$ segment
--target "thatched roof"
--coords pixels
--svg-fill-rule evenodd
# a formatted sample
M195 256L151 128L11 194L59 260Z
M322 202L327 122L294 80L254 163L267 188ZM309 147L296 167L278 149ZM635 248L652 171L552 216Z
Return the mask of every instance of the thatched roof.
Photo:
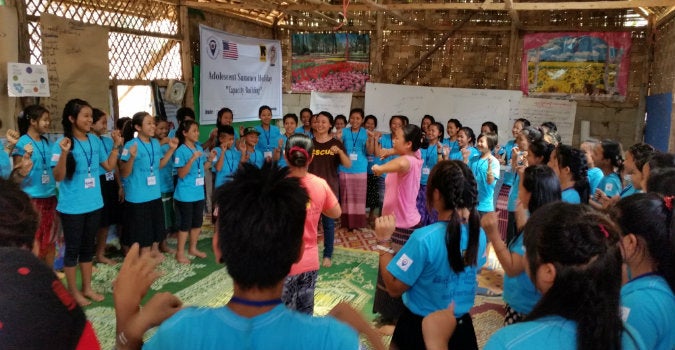
M656 0L564 1L542 0L317 0L187 0L182 2L193 8L248 20L271 27L284 28L295 31L318 31L339 29L354 31L385 30L416 30L439 31L451 30L462 24L462 30L510 30L512 26L525 30L596 30L646 26L650 16L657 25L670 18L675 11L675 0Z

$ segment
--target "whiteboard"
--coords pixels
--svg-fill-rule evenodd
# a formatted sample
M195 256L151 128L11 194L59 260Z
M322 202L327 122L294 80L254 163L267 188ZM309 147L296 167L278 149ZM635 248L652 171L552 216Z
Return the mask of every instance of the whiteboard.
M531 125L538 126L545 122L554 122L557 127L563 143L568 145L572 145L577 102L575 101L539 98L523 98L520 103L518 111L513 111L514 114L529 120Z
M512 138L511 129L514 120L518 118L519 104L522 98L522 93L518 90L496 90L411 86L375 83L367 83L365 97L365 114L374 114L378 119L378 130L389 132L388 122L390 117L394 115L404 115L408 117L410 122L419 126L424 115L429 114L446 127L448 120L452 118L458 119L465 126L471 127L477 137L480 132L481 124L486 121L491 121L498 125L500 145Z

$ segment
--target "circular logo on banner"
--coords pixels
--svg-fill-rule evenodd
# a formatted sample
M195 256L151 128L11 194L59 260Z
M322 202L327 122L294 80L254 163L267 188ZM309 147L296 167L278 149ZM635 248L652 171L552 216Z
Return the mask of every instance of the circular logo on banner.
M217 40L213 37L209 37L207 41L207 47L206 49L209 57L214 60L218 57L218 44Z

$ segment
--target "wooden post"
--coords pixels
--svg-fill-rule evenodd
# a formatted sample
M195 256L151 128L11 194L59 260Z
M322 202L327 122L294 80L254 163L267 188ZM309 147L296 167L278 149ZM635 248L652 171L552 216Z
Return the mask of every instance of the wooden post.
M646 98L648 93L650 77L652 73L651 69L653 68L654 55L655 23L656 25L655 17L653 14L648 17L647 33L646 38L648 44L646 56L641 69L643 73L640 85L640 93L637 114L634 119L635 125L634 142L641 142L644 138L644 119L646 111ZM672 131L669 144L673 143Z
M508 67L507 80L507 85L506 89L512 89L517 86L517 82L515 82L515 75L519 68L516 64L519 51L518 53L519 32L517 24L512 22L511 27L509 49Z
M189 23L188 8L185 1L181 0L179 6L179 23L180 33L182 38L181 43L181 56L183 79L186 83L186 91L183 103L183 105L193 108L194 106L194 97L193 90L194 82L192 70L191 47Z

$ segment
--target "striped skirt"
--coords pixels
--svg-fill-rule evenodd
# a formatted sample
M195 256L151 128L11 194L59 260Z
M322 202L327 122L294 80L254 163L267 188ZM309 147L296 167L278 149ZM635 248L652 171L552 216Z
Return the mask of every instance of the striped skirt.
M31 201L36 211L39 215L40 219L38 228L35 234L35 240L38 245L39 243L39 258L45 259L49 253L53 253L55 250L55 245L58 234L58 223L56 213L57 198L54 196L47 198L33 198Z
M339 173L340 187L340 195L342 214L340 222L341 227L352 229L367 227L367 222L365 214L366 197L367 189L367 173L352 174L348 173Z
M416 202L416 206L418 211L421 215L420 226L426 226L438 222L438 212L433 208L429 208L427 205L426 191L427 185L420 185L420 187L417 198Z

